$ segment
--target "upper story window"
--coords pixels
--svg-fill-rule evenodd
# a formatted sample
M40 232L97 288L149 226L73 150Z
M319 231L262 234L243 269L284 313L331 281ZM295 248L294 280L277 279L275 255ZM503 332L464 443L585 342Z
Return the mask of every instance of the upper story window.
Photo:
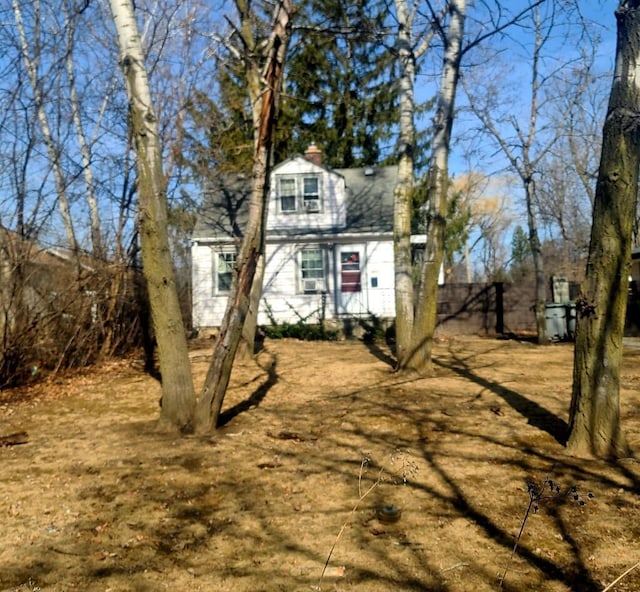
M299 174L297 175L284 175L278 177L277 186L277 194L280 212L286 213L301 212L316 213L321 211L321 206L320 175L310 174Z
M317 176L312 177L303 177L303 206L305 211L310 212L320 212L319 180Z
M280 208L281 212L296 212L296 179L293 177L280 177L278 185Z

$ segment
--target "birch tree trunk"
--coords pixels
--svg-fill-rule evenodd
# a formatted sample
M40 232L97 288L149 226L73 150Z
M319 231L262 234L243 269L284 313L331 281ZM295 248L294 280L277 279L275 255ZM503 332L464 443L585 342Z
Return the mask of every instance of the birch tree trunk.
M241 24L239 31L242 36L244 61L253 113L254 139L254 161L252 179L252 191L249 206L249 216L242 243L236 262L236 267L224 317L217 338L212 360L197 405L195 419L196 430L202 434L216 427L246 318L249 312L252 290L257 269L264 250L265 214L269 191L269 179L271 167L271 157L279 94L282 85L284 64L290 36L290 18L293 11L293 0L282 0L276 5L271 34L263 51L251 32L252 12L248 0L237 0L236 5L240 14ZM267 56L263 67L261 57Z
M70 96L70 106L78 143L82 160L83 175L85 179L87 204L89 209L92 250L93 257L99 260L103 260L104 254L100 220L91 160L91 149L85 133L80 111L80 100L77 92L75 80L75 71L73 55L73 46L75 38L76 24L76 15L67 9L66 29L67 41L65 60ZM104 102L109 98L105 97Z
M616 12L617 24L617 41L615 69L603 134L602 152L595 197L590 247L583 293L577 303L577 327L568 449L572 454L611 458L629 456L629 448L620 424L620 372L622 360L624 325L627 301L633 226L637 199L640 153L640 0L622 0Z
M169 246L167 223L166 183L162 168L162 159L157 120L152 103L148 77L132 0L109 0L117 33L121 57L120 64L125 80L129 102L129 117L137 159L140 238L144 275L147 285L153 325L157 343L162 384L162 405L159 427L165 429L178 429L184 432L191 431L195 398L185 332L183 325Z
M414 87L415 83L415 60L412 35L413 26L412 17L405 0L395 0L396 15L398 22L397 49L401 74L399 82L400 128L398 179L394 194L394 255L395 277L395 317L396 355L398 360L405 360L410 347L414 316L414 288L411 246L412 196L414 185L415 133L414 115L415 111Z
M444 253L444 236L447 207L448 179L448 163L456 93L459 78L462 53L462 42L466 12L466 0L451 0L448 5L450 21L445 37L445 50L434 127L433 152L430 162L429 179L427 193L428 218L427 223L427 241L421 275L416 312L409 350L404 358L398 360L398 367L426 374L432 372L432 361L431 357L437 320L438 279Z
M40 56L40 49L38 45L38 39L34 40L35 47L32 55L28 42L23 19L20 0L13 0L12 5L17 28L19 33L22 57L32 89L34 102L39 125L47 151L47 155L51 163L60 212L63 222L69 248L76 254L78 246L71 215L64 176L60 159L60 147L56 145L45 107L45 99L42 89L42 81L38 73ZM39 0L34 0L33 11L37 26L40 17Z

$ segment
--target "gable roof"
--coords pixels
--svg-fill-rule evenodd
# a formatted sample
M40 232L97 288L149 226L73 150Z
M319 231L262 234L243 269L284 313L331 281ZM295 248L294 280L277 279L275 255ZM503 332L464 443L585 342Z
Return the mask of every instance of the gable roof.
M394 191L397 180L397 166L350 168L328 170L343 177L346 185L346 227L319 231L313 227L307 233L316 235L320 234L331 235L342 233L391 233L393 229L393 215ZM245 174L219 178L211 184L205 193L192 236L193 240L204 239L240 239L248 217L248 206L251 194L251 178ZM270 230L267 224L267 236L277 235L277 231ZM294 235L301 236L307 231L301 227Z

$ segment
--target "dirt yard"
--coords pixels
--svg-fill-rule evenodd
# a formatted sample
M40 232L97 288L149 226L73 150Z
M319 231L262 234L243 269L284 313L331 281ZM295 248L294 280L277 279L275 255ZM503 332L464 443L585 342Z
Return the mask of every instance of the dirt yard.
M0 436L26 430L29 442L0 448L0 591L205 591L209 592L410 591L600 591L640 560L640 464L631 458L614 465L568 457L561 446L570 398L572 347L569 343L538 347L525 342L464 337L440 340L436 350L437 376L417 380L393 374L385 348L360 342L311 343L269 340L257 363L245 362L236 369L224 408L222 429L210 437L169 437L154 431L161 388L135 361L116 363L40 387L0 394ZM623 425L632 446L640 451L640 348L626 347L623 386ZM199 385L208 365L210 347L192 351L194 373ZM640 567L609 589L619 591L640 591ZM518 539L531 495L539 499L530 512Z

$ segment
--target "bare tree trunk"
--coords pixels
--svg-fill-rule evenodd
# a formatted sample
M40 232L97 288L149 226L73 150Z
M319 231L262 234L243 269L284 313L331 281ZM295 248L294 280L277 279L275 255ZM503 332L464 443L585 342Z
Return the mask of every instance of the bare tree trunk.
M595 197L591 238L584 291L577 303L577 327L568 449L573 454L612 458L628 456L629 448L620 425L620 372L623 350L623 340L634 217L636 209L640 160L640 140L637 115L640 111L640 0L622 0L616 12L618 27L615 68L608 109L603 131L603 145Z
M80 102L77 92L75 80L75 72L73 56L73 47L76 24L76 15L67 10L68 17L66 25L67 43L67 49L65 59L70 95L70 105L78 143L80 150L87 193L86 197L89 210L92 247L92 254L97 259L103 259L104 255L100 220L91 161L91 149L85 134L80 111Z
M249 310L253 285L259 261L263 255L265 210L268 197L272 147L279 93L283 79L283 70L290 34L290 18L293 11L293 0L281 0L276 6L272 30L265 52L267 58L263 69L257 62L255 53L249 54L254 46L253 39L244 38L246 68L253 109L254 133L254 157L252 191L249 207L249 218L236 264L236 269L227 305L214 350L213 357L197 404L195 423L198 432L206 432L216 427L245 321ZM236 4L241 15L241 31L248 35L251 12L247 0L238 0Z
M538 232L537 219L535 211L535 185L532 174L527 174L524 179L524 183L526 198L527 216L529 231L529 243L533 261L535 278L534 311L537 333L537 344L544 345L549 343L547 336L546 325L546 310L545 306L546 294L546 286L543 254Z
M448 0L438 15L431 3L427 3L432 29L424 36L418 48L413 45L413 18L419 11L415 3L410 9L408 0L394 0L398 23L397 50L401 74L399 83L400 127L399 179L395 190L394 221L394 248L396 315L396 333L398 369L408 369L422 373L430 373L433 338L437 323L438 282L444 256L445 225L448 206L448 163L454 115L454 108L462 56L465 52L522 19L525 14L545 0L536 0L505 22L494 22L488 31L478 36L463 49L462 45L467 6L465 0ZM415 154L414 89L416 61L429 47L432 37L436 32L441 36L444 46L443 64L434 125L435 131L428 180L425 253L417 289L414 285L410 243Z
M256 340L258 316L264 276L264 244L260 249L263 254L259 259L254 279L250 297L249 308L243 328L241 343L237 355L242 358L247 359L254 357L256 350Z
M459 78L466 7L466 0L451 0L448 7L450 22L446 37L445 51L435 119L435 133L433 141L433 152L430 164L427 203L429 209L427 224L427 240L418 295L418 300L410 347L405 358L398 361L399 368L412 370L426 375L432 371L432 361L431 356L437 320L438 279L444 255L444 236L447 207L448 179L448 164L456 91Z
M147 284L152 317L158 349L163 393L159 428L189 431L192 427L195 398L185 332L182 320L168 238L167 221L166 182L162 169L162 160L156 115L152 103L150 89L132 0L109 0L117 33L121 56L120 64L124 74L129 100L131 126L137 158L140 237L142 251L143 271Z
M538 119L541 112L541 102L549 102L548 94L542 91L554 77L542 70L546 61L543 52L544 47L554 36L554 32L561 7L555 7L546 19L542 19L538 0L518 16L522 16L531 9L534 35L531 64L530 101L528 119L522 126L509 109L508 114L502 120L502 127L496 122L501 119L496 115L497 105L489 100L482 108L471 84L465 85L471 108L489 134L493 137L509 161L512 169L516 172L522 183L525 194L529 235L529 244L533 259L535 276L534 308L538 344L548 344L545 309L546 291L546 280L544 268L544 262L538 228L539 207L534 175L539 169L541 162L561 136L560 132L549 135L540 140ZM559 120L563 121L569 118L571 106L570 102L564 108ZM575 89L576 94L581 93L588 76L583 76ZM511 138L504 130L507 126L513 135ZM558 68L556 64L552 69L555 73ZM574 67L571 62L566 67Z
M522 147L523 163L523 169L520 175L524 183L529 231L529 240L534 266L535 279L534 312L536 322L537 338L537 344L547 344L545 304L546 290L543 259L536 218L536 204L535 183L533 177L535 163L531 162L531 150L536 131L536 125L538 118L540 85L539 67L543 42L539 10L534 10L535 26L535 41L532 68L532 83L531 100L528 133Z
M396 355L398 360L405 360L410 347L414 316L414 289L411 245L412 197L414 184L415 132L414 118L415 110L414 88L415 82L415 59L412 36L412 14L408 9L406 0L395 0L396 11L399 27L397 42L397 49L401 74L399 83L400 87L399 99L400 107L400 141L397 185L394 194L394 255L395 277L395 305L396 319L395 323Z

